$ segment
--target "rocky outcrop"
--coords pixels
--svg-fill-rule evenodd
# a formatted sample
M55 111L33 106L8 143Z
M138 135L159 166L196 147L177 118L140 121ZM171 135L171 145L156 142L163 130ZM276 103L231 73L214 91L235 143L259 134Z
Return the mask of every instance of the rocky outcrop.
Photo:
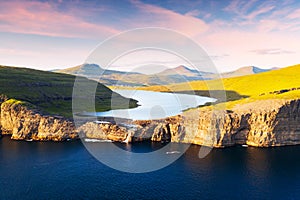
M191 110L186 112L182 115L159 120L137 121L132 121L130 127L113 125L89 123L81 128L81 134L88 130L86 137L102 139L110 139L119 141L123 141L130 136L132 142L148 140L164 142L179 142L218 147L232 146L238 144L246 144L250 146L264 147L290 145L300 144L300 100L263 100L237 106L232 110L220 111L211 109L211 107L206 107L195 110Z
M21 140L62 141L70 139L76 139L80 137L87 138L101 139L117 141L136 142L148 140L159 142L178 142L217 147L224 147L239 144L246 144L251 146L264 147L290 145L300 144L300 100L263 100L237 106L231 110L214 109L207 107L189 110L180 115L159 120L148 120L126 121L126 123L114 124L88 122L76 129L73 122L58 116L49 116L41 114L39 111L16 100L12 100L0 99L1 108L0 111L0 130L2 134L11 134L11 139Z
M1 105L1 111L0 118L1 130L2 134L10 134L12 139L19 140L24 140L55 141L63 141L69 139L74 139L79 138L75 127L72 122L68 120L58 116L57 117L53 116L42 115L38 110L29 107L23 102L12 99L4 101Z
M82 138L100 139L105 140L109 140L121 142L125 140L126 140L127 137L130 131L123 127L118 126L113 124L97 124L93 122L87 122L78 128L79 134Z
M199 118L193 123L197 124L198 128L194 128L195 131L193 136L188 138L184 137L182 141L217 147L231 146L237 144L246 144L252 146L264 147L300 144L300 100L263 100L236 106L232 111L213 111L208 108L203 108L199 110ZM191 123L185 123L185 129L191 129Z

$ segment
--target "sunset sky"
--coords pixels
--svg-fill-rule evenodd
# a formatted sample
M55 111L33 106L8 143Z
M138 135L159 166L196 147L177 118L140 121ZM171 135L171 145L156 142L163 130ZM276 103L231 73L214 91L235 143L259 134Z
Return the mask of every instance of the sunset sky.
M288 0L261 1L257 0L234 0L230 1L216 0L181 1L177 0L156 1L140 0L118 1L103 1L99 0L91 1L82 1L78 0L72 1L61 0L53 1L0 1L0 65L22 66L46 70L70 67L83 63L92 50L101 42L108 37L126 30L145 27L159 27L171 29L184 34L196 41L206 51L220 71L229 71L244 66L254 65L262 68L281 67L300 63L300 1Z

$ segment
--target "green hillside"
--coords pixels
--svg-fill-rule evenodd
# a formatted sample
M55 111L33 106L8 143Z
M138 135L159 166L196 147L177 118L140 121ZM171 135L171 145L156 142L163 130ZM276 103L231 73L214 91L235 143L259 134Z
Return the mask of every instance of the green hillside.
M61 115L67 117L72 117L72 95L75 76L66 74L62 74L23 68L0 66L0 94L15 99L28 102L36 106L46 113L56 115ZM111 109L111 97L113 93L110 89L99 83L95 95L95 105L96 111L105 111ZM119 108L128 108L128 99L114 93L114 100L118 100L119 104ZM129 105L131 107L137 106L137 102L131 99ZM85 78L81 79L88 82L92 81Z
M189 86L192 90L201 91L211 89L220 89L219 84L223 83L225 91L233 91L239 94L242 98L238 99L228 99L232 101L227 103L227 106L230 107L240 103L244 103L261 99L287 99L300 98L300 64L280 69L256 74L238 77L230 78L226 78L219 80L195 81L189 82ZM174 84L163 86L155 86L140 88L144 90L163 91L183 91L187 89L186 84Z

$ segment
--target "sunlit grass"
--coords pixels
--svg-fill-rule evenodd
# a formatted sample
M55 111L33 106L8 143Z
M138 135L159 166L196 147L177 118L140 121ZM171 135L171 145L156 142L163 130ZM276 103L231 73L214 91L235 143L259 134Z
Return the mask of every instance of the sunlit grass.
M234 91L242 96L248 96L248 98L244 98L237 100L229 100L226 104L227 108L231 108L237 104L241 104L251 102L258 100L267 99L291 99L300 98L300 64L277 70L270 71L258 74L244 76L231 78L225 78L220 80L216 80L196 81L189 82L189 85L192 90L212 90L216 88L220 88L220 83L223 83L224 90L229 91ZM187 83L181 83L179 84L173 84L160 86L140 87L139 89L155 91L177 91L186 90ZM291 90L280 93L281 90L287 90ZM277 91L277 93L273 93Z

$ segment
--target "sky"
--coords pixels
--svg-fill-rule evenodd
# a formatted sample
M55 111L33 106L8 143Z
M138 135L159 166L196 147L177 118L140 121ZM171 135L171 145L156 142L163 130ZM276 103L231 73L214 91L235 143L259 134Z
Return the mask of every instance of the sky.
M263 68L283 67L300 63L300 1L294 0L227 0L167 0L163 1L135 0L122 1L112 0L97 0L91 1L75 0L71 1L65 0L48 1L44 0L22 1L13 0L9 1L0 1L0 65L19 66L45 70L60 69L74 66L84 63L92 51L103 41L112 36L131 29L147 27L157 27L170 29L179 32L192 39L203 48L212 60L219 71L230 71L245 66L255 66ZM130 56L124 65L128 67L131 59L133 63L142 63L146 56ZM168 58L169 65L174 67L179 63Z

